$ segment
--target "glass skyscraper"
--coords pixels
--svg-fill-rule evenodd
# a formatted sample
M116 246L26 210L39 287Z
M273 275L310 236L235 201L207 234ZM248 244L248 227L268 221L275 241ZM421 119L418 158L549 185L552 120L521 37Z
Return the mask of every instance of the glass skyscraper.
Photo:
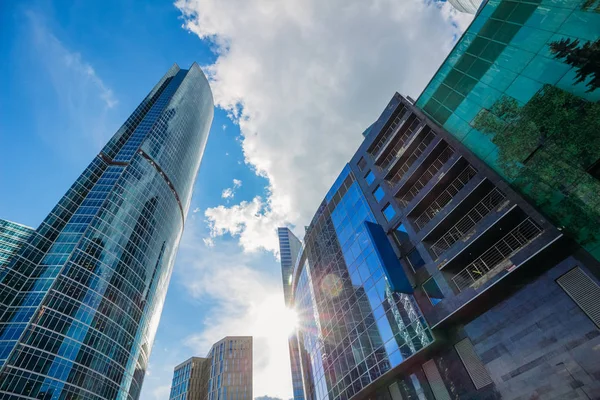
M35 230L34 229L20 224L5 220L0 219L0 268L4 268L8 262L12 257L30 237Z
M206 143L213 116L213 99L207 79L196 63L188 71L172 66L76 181L28 240L0 272L0 304L7 305L0 318L0 398L71 399L138 399L190 202L192 189Z
M298 238L287 228L281 227L278 232L282 273L282 279L284 295L284 300L287 307L292 307L292 278L293 270L302 249L302 244ZM291 368L294 400L304 400L304 394L301 370L299 349L296 335L294 332L288 339Z

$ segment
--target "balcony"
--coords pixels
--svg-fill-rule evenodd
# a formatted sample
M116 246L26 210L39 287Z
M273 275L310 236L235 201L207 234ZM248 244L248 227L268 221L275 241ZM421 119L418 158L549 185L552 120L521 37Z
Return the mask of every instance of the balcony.
M534 240L544 232L541 227L528 217L473 261L469 265L454 276L452 280L459 292L477 283L480 283L484 278L494 276L490 274L495 271L496 273L503 269L508 269L512 264L509 259L515 254Z
M385 128L383 135L379 136L369 148L367 151L371 156L377 155L387 142L393 135L396 129L407 112L407 108L404 106L402 106L393 114Z
M430 166L420 175L416 181L412 182L408 181L403 186L409 189L405 189L401 188L398 194L400 197L399 202L405 208L411 200L412 201L417 195L437 173L452 156L455 150L444 142L442 142L442 149L440 153L434 160L429 162L426 159L423 163Z
M488 215L502 203L505 203L506 195L494 186L491 191L469 210L464 215L461 219L452 226L431 246L431 250L434 254L436 258L445 252L457 242L472 232L475 227L482 219ZM477 196L479 193L475 193Z
M436 136L430 128L426 127L420 131L418 135L412 143L406 148L404 152L400 151L398 154L398 160L386 178L392 186L398 183L407 172L413 164L423 153Z
M472 166L467 164L467 165L458 175L434 200L430 202L428 207L414 220L414 224L418 232L445 207L456 195L477 173L477 172Z
M422 121L415 116L417 115L411 114L399 129L398 137L393 141L394 145L391 149L383 150L381 154L377 153L376 160L376 164L380 166L384 170L388 168L396 158L400 156L403 151L403 147L418 129ZM390 146L384 146L385 148ZM383 158L383 161L379 161Z

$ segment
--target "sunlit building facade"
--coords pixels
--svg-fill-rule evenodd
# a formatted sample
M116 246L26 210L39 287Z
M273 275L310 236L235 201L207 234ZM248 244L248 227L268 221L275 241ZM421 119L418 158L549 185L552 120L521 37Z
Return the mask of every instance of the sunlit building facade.
M302 245L301 241L293 234L289 228L281 227L277 229L280 249L280 254L282 273L282 282L286 307L291 307L292 277L294 267L301 253ZM293 393L294 400L304 400L304 394L301 370L299 347L296 335L293 332L288 339L292 379Z
M600 267L594 245L581 240L581 235L593 235L600 218L590 213L580 220L579 210L562 205L563 223L544 208L568 199L574 188L563 183L561 194L540 203L526 189L555 175L545 175L538 170L540 182L530 182L524 188L517 183L522 169L532 168L526 164L547 152L543 159L549 166L564 167L565 158L583 151L578 142L561 141L564 154L557 154L553 144L559 126L540 125L546 136L541 141L535 135L541 116L551 124L559 123L564 132L575 129L567 124L574 122L594 154L583 153L580 157L597 158L600 152L594 148L599 128L588 77L582 82L586 96L573 100L574 88L566 93L557 92L556 86L540 86L542 92L533 92L534 105L541 105L541 110L527 108L517 97L483 112L481 108L460 109L471 101L462 99L455 112L423 106L437 89L426 91L416 103L396 93L328 192L305 232L304 245L292 270L291 303L299 315L297 334L304 393L306 400L391 399L511 399L600 398ZM512 181L506 177L505 165L491 162L509 157L488 146L491 153L483 153L485 139L527 151L520 134L540 145L527 155L530 159L511 164ZM484 121L486 131L502 127L495 134L472 132L472 119L465 125L466 111ZM456 50L475 42L472 25L444 65L457 61ZM505 2L491 1L479 12L490 17ZM594 185L594 168L588 169L590 177L578 175L578 182ZM429 87L446 79L448 68L442 67ZM485 98L487 88L473 85L478 91L466 96ZM565 6L562 15L586 15L587 11L574 11ZM597 199L588 192L585 207L593 207ZM519 9L533 2L507 2ZM514 93L528 89L524 83L514 88ZM548 22L557 18L553 13L543 14ZM504 73L500 67L489 67L494 73ZM507 55L503 65L511 65ZM507 132L516 136L501 138ZM535 36L535 29L524 30ZM512 131L511 122L520 128Z
M208 379L212 361L208 358L193 357L174 367L174 371L169 400L206 400L208 397Z
M0 398L69 399L138 399L192 194L192 188L204 150L213 116L213 99L207 80L198 65L193 64L188 71L175 65L166 73L107 144L93 160L18 252L10 259L0 278L0 303L7 305L0 318Z
M207 356L210 362L210 372L208 380L208 400L253 400L253 341L251 336L227 336L213 345Z

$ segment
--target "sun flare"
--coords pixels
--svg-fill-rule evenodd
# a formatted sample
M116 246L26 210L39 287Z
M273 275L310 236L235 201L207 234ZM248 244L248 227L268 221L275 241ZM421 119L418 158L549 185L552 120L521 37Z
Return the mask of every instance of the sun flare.
M285 307L281 298L277 296L268 296L256 309L256 316L254 326L252 330L254 335L258 337L264 337L277 340L287 338L294 333L298 324L298 316L295 310Z

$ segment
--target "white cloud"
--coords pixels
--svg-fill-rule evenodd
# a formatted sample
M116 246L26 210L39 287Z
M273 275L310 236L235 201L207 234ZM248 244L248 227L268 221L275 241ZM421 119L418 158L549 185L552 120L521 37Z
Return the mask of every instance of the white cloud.
M207 238L202 238L202 240L207 247L213 247L215 246L215 242L213 238L209 237Z
M214 43L218 56L215 63L204 68L209 73L216 102L241 126L244 159L259 175L268 178L269 184L267 196L227 207L221 206L206 211L206 216L214 235L229 234L236 236L246 251L262 249L277 251L275 227L280 224L304 225L309 221L330 185L362 141L361 132L377 118L395 91L414 96L418 95L453 46L453 41L469 21L470 16L454 12L449 5L415 0L327 0L291 0L275 2L266 0L177 0L175 4L184 14L185 28Z
M235 195L236 190L240 188L242 184L242 181L237 179L233 179L233 185L231 188L227 188L222 191L221 197L225 199L232 199Z
M222 130L226 130L227 129L227 125L223 124L222 126Z
M199 212L201 210L199 209L201 208L197 207L192 211L193 214L194 212L194 214Z
M172 284L183 285L189 293L192 300L211 305L205 311L204 330L196 334L191 334L182 343L189 348L188 354L203 355L207 353L211 345L225 336L246 335L253 335L254 349L253 382L255 394L289 398L291 393L291 373L289 367L289 357L285 329L290 328L282 323L286 315L283 298L280 273L273 258L267 254L244 254L238 245L231 241L223 241L213 248L198 246L201 235L200 223L187 225L179 250L178 262Z

